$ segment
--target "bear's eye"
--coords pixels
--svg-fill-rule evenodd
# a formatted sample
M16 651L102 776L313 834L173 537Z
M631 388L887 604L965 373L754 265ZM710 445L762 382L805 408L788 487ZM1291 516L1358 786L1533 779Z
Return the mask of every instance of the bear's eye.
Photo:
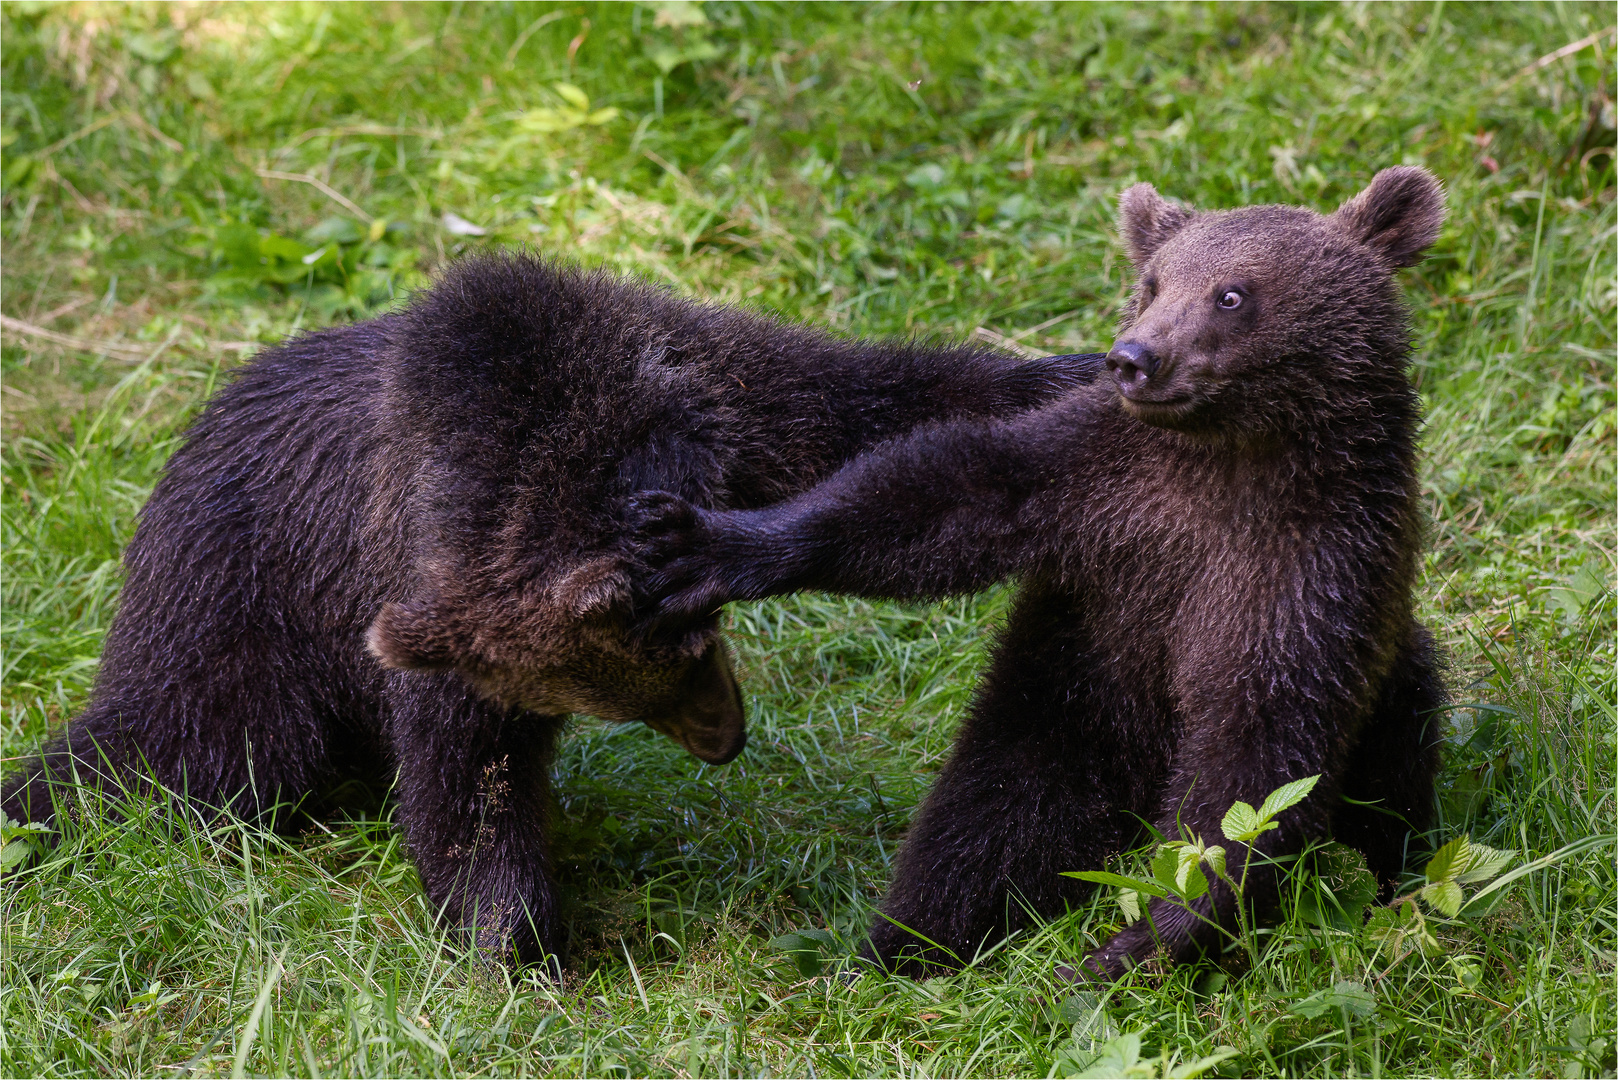
M1241 294L1232 290L1223 293L1218 302L1218 307L1225 310L1233 310L1239 307L1243 300Z

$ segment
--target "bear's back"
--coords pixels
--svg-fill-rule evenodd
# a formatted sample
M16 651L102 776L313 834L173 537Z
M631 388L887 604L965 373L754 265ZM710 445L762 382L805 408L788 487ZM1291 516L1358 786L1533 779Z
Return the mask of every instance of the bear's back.
M243 627L277 626L319 638L340 627L345 639L375 610L377 583L354 569L362 562L361 526L371 494L381 387L379 364L388 319L304 334L263 352L238 369L191 426L146 505L125 556L127 576L116 633L145 624L184 625L173 613L197 608L194 625L216 625L220 612L234 611ZM165 618L143 619L141 610L167 609Z

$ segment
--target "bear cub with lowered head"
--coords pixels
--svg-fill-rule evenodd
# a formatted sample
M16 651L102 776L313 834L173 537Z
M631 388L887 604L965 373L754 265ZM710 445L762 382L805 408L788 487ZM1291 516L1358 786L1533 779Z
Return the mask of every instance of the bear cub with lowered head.
M641 489L667 489L705 507L765 506L802 490L864 449L928 420L1014 413L1048 401L1100 372L1100 356L1022 360L992 349L846 340L733 309L681 300L665 291L524 256L488 256L457 264L399 314L293 338L246 363L198 416L146 505L124 558L127 575L88 708L5 780L0 809L23 822L51 820L60 787L160 784L204 809L258 813L352 778L396 778L397 818L429 898L451 925L472 928L480 945L532 962L563 946L548 848L549 776L555 739L570 712L648 724L709 763L730 761L745 743L743 706L714 620L688 621L671 634L633 634L624 498Z
M778 505L749 511L702 511L673 496L644 495L639 506L647 580L669 622L707 616L721 603L810 589L907 599L968 592L1018 574L1022 586L952 756L910 829L866 954L891 969L915 972L971 956L1030 912L1052 917L1090 888L1060 873L1095 868L1136 841L1146 820L1167 835L1219 839L1221 817L1237 799L1256 805L1282 783L1320 774L1314 793L1259 839L1249 890L1261 906L1276 896L1273 861L1328 833L1360 849L1385 883L1400 873L1407 836L1428 824L1437 759L1433 722L1445 701L1432 639L1412 614L1424 530L1415 467L1419 404L1409 380L1410 328L1395 278L1435 241L1443 218L1442 188L1424 169L1390 168L1330 216L1284 205L1200 213L1168 203L1144 183L1122 194L1120 224L1138 280L1133 307L1106 361L1113 376L1014 419L967 419L922 428L860 457L814 488ZM1235 897L1219 883L1191 909L1163 900L1085 959L1092 975L1115 976L1161 951L1176 962L1199 954L1235 922Z

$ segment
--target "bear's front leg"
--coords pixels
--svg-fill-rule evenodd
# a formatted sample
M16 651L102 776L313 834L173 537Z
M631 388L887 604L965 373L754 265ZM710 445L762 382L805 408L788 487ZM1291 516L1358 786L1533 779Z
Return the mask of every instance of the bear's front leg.
M1274 914L1283 872L1311 842L1328 836L1357 744L1381 701L1391 668L1404 681L1425 685L1426 671L1404 669L1420 652L1401 660L1400 641L1387 639L1409 620L1401 593L1388 600L1375 550L1339 545L1337 533L1322 530L1319 534L1276 538L1268 549L1257 546L1243 559L1220 560L1181 605L1171 639L1182 643L1169 656L1166 673L1181 731L1155 823L1166 839L1196 839L1225 848L1226 877L1189 906L1164 897L1150 903L1149 916L1121 931L1083 961L1090 976L1115 977L1160 954L1176 964L1223 947L1241 934L1243 907L1259 922ZM1427 698L1394 686L1389 701L1408 733L1401 739L1378 733L1387 752L1416 754L1417 762L1382 764L1396 777L1421 777L1433 759L1420 747L1428 721L1414 706ZM1224 819L1237 801L1258 809L1274 791L1310 777L1318 778L1304 799L1279 812L1267 832L1224 834Z
M559 919L548 846L549 765L562 718L499 708L480 699L453 674L389 673L390 741L397 764L397 817L426 893L447 924L469 930L484 951L525 965L559 954Z
M1116 978L1155 956L1179 964L1216 951L1235 939L1241 924L1237 906L1244 905L1253 921L1263 922L1274 914L1282 872L1312 840L1323 838L1329 830L1330 808L1338 801L1352 722L1329 709L1285 708L1255 693L1244 700L1266 706L1244 710L1233 703L1203 710L1190 721L1175 754L1175 765L1155 827L1170 839L1195 839L1224 848L1228 881L1210 880L1208 891L1189 905L1171 898L1154 899L1143 919L1124 929L1084 960L1090 977ZM1277 788L1311 776L1319 779L1303 801L1280 812L1272 828L1246 844L1224 834L1222 823L1231 806L1239 801L1258 808ZM1315 692L1302 700L1320 703L1327 695Z
M1107 857L1132 843L1169 765L1170 745L1144 700L1130 695L1095 657L1090 637L1071 597L1031 581L1011 613L986 676L947 765L920 811L899 853L895 879L873 921L865 957L892 972L920 976L935 968L960 966L1030 919L1056 917L1090 890L1062 872L1102 868Z

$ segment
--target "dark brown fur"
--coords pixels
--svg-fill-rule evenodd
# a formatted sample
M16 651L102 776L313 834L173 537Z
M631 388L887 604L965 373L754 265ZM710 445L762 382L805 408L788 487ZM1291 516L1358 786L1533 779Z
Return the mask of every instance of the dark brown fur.
M551 747L568 712L647 722L708 761L729 761L745 741L741 702L712 619L666 635L632 636L623 500L636 490L669 489L703 507L759 507L800 491L862 450L928 419L1016 413L1094 376L1100 357L1022 361L991 350L852 341L522 256L463 262L399 315L299 337L248 362L197 419L143 511L125 558L127 576L90 706L3 785L3 812L22 821L49 819L56 784L157 782L201 805L255 813L356 775L397 772L398 818L429 896L453 925L476 926L484 943L532 960L561 946L545 839Z
M905 971L967 957L1031 912L1053 916L1089 888L1059 873L1096 868L1136 840L1146 819L1166 834L1222 842L1220 819L1235 800L1256 804L1282 783L1319 773L1319 787L1255 845L1262 858L1285 858L1328 832L1362 849L1385 881L1399 874L1408 832L1428 823L1437 755L1430 725L1444 700L1431 638L1412 613L1423 528L1414 463L1419 404L1408 379L1409 327L1393 272L1416 261L1436 236L1444 208L1438 183L1421 169L1394 168L1329 217L1283 205L1202 214L1167 203L1145 184L1124 193L1120 225L1140 280L1135 305L1107 360L1114 376L1016 419L960 421L926 427L862 457L794 500L756 511L703 512L666 496L641 500L646 558L666 564L650 579L669 621L706 614L725 601L813 588L889 597L930 597L967 591L1019 574L1023 586L953 755L909 832L869 955ZM1219 938L1199 914L1231 927L1235 899L1219 885L1193 911L1162 901L1089 958L1090 970L1114 976L1159 951L1181 961ZM1261 859L1249 886L1260 907L1274 898L1275 871Z

